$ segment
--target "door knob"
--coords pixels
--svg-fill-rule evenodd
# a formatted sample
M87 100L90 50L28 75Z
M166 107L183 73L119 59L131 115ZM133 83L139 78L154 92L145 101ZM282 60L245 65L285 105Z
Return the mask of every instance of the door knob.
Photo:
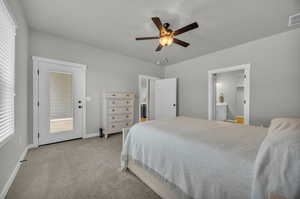
M80 100L77 102L80 104L83 102Z
M80 109L83 107L80 105L77 107Z
M173 104L173 107L177 106L175 105L177 104Z

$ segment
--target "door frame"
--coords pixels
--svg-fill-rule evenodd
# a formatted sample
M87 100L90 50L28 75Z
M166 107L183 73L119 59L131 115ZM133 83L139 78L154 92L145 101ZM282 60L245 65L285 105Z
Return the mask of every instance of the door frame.
M38 137L39 131L39 105L38 107L39 99L39 78L39 62L46 62L54 64L58 64L67 67L79 68L82 72L82 76L83 92L83 119L82 132L81 136L82 138L86 138L87 137L86 130L86 75L87 65L64 61L34 56L32 57L33 63L33 105L32 103L33 109L33 143L34 147L38 147L39 145L39 141Z
M215 120L216 102L216 91L215 84L214 75L220 73L235 71L240 70L244 70L244 74L246 75L245 79L244 90L244 100L246 100L246 104L244 104L244 112L245 124L250 124L250 76L251 64L244 64L242 65L241 65L230 67L221 68L208 71L208 119L211 120Z
M139 88L138 93L139 93L138 96L138 104L139 108L138 106L139 111L138 116L138 120L140 123L141 109L140 103L141 87L141 82L144 77L144 79L153 80L158 80L162 78L150 76L144 75L139 75L138 78L138 90ZM147 110L148 112L150 111L148 110Z

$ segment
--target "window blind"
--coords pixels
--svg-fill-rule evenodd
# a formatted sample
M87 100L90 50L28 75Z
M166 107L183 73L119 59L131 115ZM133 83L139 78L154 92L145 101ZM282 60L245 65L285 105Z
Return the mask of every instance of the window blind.
M3 1L4 0L0 0L0 146L8 137L14 133L14 95L15 91L14 87L14 62L15 40L15 26L13 21Z

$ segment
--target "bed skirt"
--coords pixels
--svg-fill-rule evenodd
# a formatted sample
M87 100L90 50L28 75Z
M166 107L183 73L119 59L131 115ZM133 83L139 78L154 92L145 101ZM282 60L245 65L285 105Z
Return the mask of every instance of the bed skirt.
M165 199L182 199L181 194L178 195L178 192L169 184L164 182L156 175L144 168L138 163L135 161L129 160L128 163L128 170L135 175L143 182L149 187L162 198Z

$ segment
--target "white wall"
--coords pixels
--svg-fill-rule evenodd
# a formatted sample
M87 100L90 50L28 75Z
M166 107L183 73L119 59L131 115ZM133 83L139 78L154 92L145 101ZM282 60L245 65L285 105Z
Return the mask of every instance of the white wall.
M28 109L27 105L28 87L28 81L27 77L28 69L28 27L23 14L22 8L18 0L8 0L7 3L16 21L18 27L16 32L15 71L15 86L16 90L15 105L15 135L4 146L0 148L0 198L1 196L1 192L4 187L17 164L17 162L24 150L28 143L27 136L27 122Z
M84 64L88 65L87 74L87 96L89 96L93 99L87 103L87 133L96 133L102 122L102 94L105 90L110 91L133 91L138 93L138 75L142 74L151 76L164 77L164 71L161 67L132 58L105 51L85 44L40 32L32 31L30 33L30 56L38 56ZM137 121L138 115L137 97L136 100L135 115ZM29 124L32 130L32 115ZM32 89L30 89L30 95L32 95ZM30 132L30 137L33 137ZM32 70L32 63L31 65L31 72Z
M253 125L262 123L268 125L270 120L274 117L287 116L300 116L300 94L299 90L300 80L300 28L279 34L213 53L166 67L165 72L166 77L179 77L179 111L180 115L192 116L194 117L207 118L208 114L208 76L207 71L213 69L227 67L249 63L251 64L250 103L250 121Z

